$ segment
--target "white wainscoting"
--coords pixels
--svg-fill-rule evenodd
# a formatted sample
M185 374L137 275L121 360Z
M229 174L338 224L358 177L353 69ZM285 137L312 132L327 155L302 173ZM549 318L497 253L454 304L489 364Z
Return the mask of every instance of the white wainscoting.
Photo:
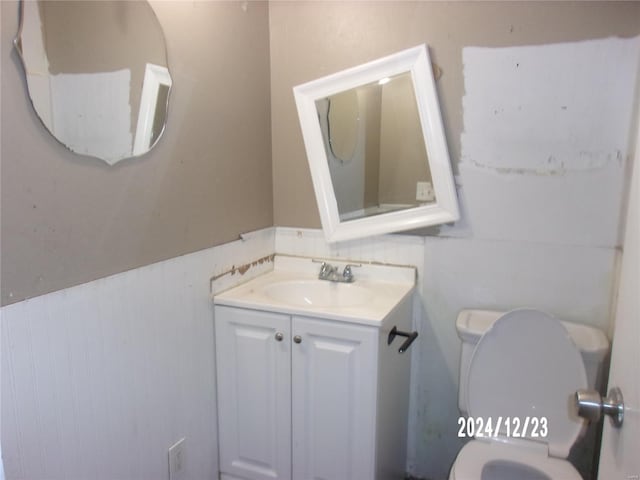
M461 308L508 309L524 305L540 308L565 319L607 328L616 272L617 249L502 240L388 235L327 245L320 230L276 227L244 235L244 239L22 302L2 308L2 448L8 480L159 480L168 478L167 449L180 438L186 437L185 480L215 479L218 473L213 333L210 287L219 292L273 268L268 258L273 253L415 266L418 271L418 293L414 301L414 327L421 334L411 349L412 358L408 471L419 477L445 478L461 444L457 436L457 373L460 345L455 330L455 317Z
M218 478L213 321L210 294L210 277L228 272L213 282L215 288L227 288L272 268L271 262L265 261L251 267L243 274L233 268L273 254L274 230L270 228L244 235L242 240L176 258L21 302L2 308L2 448L7 478L13 480L159 480L168 478L168 448L181 438L186 437L185 471L181 479L200 480Z

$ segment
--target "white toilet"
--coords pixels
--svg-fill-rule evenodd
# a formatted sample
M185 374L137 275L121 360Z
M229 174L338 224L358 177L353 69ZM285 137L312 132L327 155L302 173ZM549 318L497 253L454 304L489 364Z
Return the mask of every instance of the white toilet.
M603 361L609 347L608 341L601 331L592 327L560 321L542 312L531 309L521 309L506 313L490 311L464 310L459 314L456 324L462 343L459 392L459 406L463 415L486 422L491 417L494 429L499 417L503 418L500 432L485 430L483 438L478 435L461 449L451 469L449 480L582 480L580 474L567 459L571 447L584 431L585 424L577 415L573 401L575 390L594 387L598 383ZM514 437L514 418L520 419L520 433ZM506 421L511 423L511 436L506 434ZM547 436L541 427L543 416L546 420ZM538 420L537 436L533 434L534 419ZM526 433L523 427L527 416L530 420Z

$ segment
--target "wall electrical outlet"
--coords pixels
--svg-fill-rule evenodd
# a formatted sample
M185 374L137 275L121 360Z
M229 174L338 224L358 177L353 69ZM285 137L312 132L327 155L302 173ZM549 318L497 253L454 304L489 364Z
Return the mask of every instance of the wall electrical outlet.
M185 454L185 438L182 438L169 448L168 457L169 455L169 480L179 480L182 478L182 474L184 470Z
M435 201L435 192L433 186L431 182L426 181L424 182L417 182L416 195L416 200L423 202L431 202Z

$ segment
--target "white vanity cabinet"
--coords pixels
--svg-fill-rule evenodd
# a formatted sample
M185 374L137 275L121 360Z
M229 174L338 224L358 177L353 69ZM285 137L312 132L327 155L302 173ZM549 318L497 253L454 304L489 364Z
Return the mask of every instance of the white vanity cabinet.
M373 328L300 317L292 317L293 336L292 355L292 479L374 479L376 380L377 330Z
M291 319L286 315L220 306L215 306L216 365L217 375L219 461L222 478L271 479L290 479L291 449Z
M411 322L410 298L406 298L380 327L220 305L215 306L219 445L221 478L254 480L271 479L314 479L355 480L403 478L405 469L409 371L409 354L397 353L403 338L386 345L390 328L409 329Z

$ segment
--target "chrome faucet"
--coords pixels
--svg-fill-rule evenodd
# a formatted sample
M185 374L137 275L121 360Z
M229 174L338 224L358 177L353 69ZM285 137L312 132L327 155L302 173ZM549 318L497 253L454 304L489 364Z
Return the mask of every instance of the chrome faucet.
M326 280L334 282L350 283L354 282L355 279L352 271L352 267L360 266L351 264L346 265L342 273L338 273L338 267L329 264L325 262L322 262L320 270L318 277L321 280Z
M345 266L345 267L342 274L343 280L344 281L348 283L350 283L354 281L355 280L352 271L352 265L349 264Z
M318 277L321 280L332 280L336 275L336 273L337 267L331 265L325 262L322 262L320 270Z

